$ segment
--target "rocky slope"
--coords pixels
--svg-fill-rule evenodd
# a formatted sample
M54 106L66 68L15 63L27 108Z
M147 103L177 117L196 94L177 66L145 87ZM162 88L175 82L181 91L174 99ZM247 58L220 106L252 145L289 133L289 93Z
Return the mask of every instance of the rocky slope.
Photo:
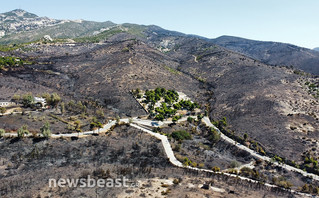
M300 69L312 74L319 75L319 52L289 44L274 42L268 42L258 41L241 38L229 36L224 36L211 40L216 44L225 47L229 49L246 55L257 60L259 60L267 64L273 65L277 65L292 66L297 69Z
M36 15L25 11L20 9L17 9L10 12L5 12L7 13L0 14L0 25L1 37L11 33L16 33L18 32L32 30L55 25L66 22L65 20L60 20L50 19L46 17L39 17Z
M138 88L145 90L160 86L168 89L172 88L183 92L198 102L204 107L208 105L211 118L216 119L226 116L231 128L239 135L246 133L252 138L260 142L267 150L296 161L302 160L301 154L309 149L304 143L304 138L319 138L318 128L319 106L318 100L308 93L305 83L309 77L296 75L290 68L269 66L238 53L233 52L197 37L191 37L178 33L164 31L156 26L144 31L145 38L138 38L134 35L126 33L119 33L112 36L105 43L95 44L76 44L30 45L31 49L19 55L30 57L36 57L37 61L50 63L32 65L16 71L3 72L3 79L16 79L24 83L22 88L22 84L4 83L0 89L1 93L9 93L33 91L35 87L44 91L48 89L61 93L65 97L83 101L92 98L111 112L124 116L136 116L146 114L130 95L129 91Z
M179 61L178 70L195 78L207 86L214 93L207 103L210 105L212 118L219 119L224 116L228 118L232 129L241 135L246 133L253 138L258 141L270 151L298 161L303 151L310 149L305 144L303 138L313 138L317 139L319 134L318 128L319 104L318 99L309 94L305 84L308 77L297 74L291 69L284 67L273 67L238 53L235 53L217 45L215 45L200 38L187 36L163 33L153 30L151 34L148 34L148 40L161 51L165 51L165 54ZM296 126L298 126L296 130L292 130Z

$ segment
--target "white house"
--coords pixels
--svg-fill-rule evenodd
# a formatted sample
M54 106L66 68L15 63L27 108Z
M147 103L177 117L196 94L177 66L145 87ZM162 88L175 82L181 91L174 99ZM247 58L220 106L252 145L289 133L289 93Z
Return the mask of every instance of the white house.
M15 105L15 103L14 102L6 101L0 101L0 107L7 107Z
M34 103L37 104L41 104L43 108L44 107L45 107L47 103L46 104L46 99L41 97L34 97Z

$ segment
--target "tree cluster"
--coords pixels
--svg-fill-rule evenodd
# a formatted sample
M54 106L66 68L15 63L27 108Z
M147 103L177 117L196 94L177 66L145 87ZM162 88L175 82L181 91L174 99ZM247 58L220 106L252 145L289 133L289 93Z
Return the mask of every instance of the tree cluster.
M5 67L9 67L22 66L24 63L22 59L14 57L8 56L6 57L0 57L0 70L4 69Z
M170 108L172 107L165 105L167 104L163 102L161 106L162 107L159 107L155 108L155 112L159 113L155 116L156 121L157 120L161 120L161 121L165 119L166 118L167 118L171 117L175 115L177 110L175 109Z
M192 137L189 132L188 132L184 130L179 130L181 131L174 131L171 135L171 137L178 141L182 141L186 139L187 140L188 140L192 139Z

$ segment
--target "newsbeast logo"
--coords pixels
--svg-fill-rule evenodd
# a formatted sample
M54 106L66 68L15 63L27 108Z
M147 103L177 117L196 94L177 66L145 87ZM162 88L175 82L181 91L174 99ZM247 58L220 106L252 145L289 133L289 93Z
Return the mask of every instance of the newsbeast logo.
M93 188L97 187L102 188L116 188L127 187L125 188L132 187L139 187L139 183L137 182L133 182L128 179L125 177L113 179L114 178L100 179L95 179L88 175L87 178L80 178L76 179L72 178L61 178L57 180L57 179L50 178L49 181L49 187L52 188L60 187L61 188L69 187L70 188Z

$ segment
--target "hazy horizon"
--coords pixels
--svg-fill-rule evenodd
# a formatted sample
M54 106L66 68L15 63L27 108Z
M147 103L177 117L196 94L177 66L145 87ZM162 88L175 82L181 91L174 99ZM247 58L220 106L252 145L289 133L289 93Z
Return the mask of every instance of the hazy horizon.
M319 42L317 38L319 34L319 28L317 21L319 14L316 10L319 5L319 1L311 0L302 2L295 0L281 0L280 2L273 0L262 2L258 2L251 0L243 0L239 2L234 0L223 1L209 0L194 2L189 0L183 1L179 0L172 2L166 0L158 2L152 2L144 0L138 0L133 2L122 0L115 2L98 0L94 2L90 2L82 0L74 1L67 1L57 0L53 3L39 0L31 0L27 2L20 0L13 0L8 2L3 2L0 9L0 13L6 12L16 9L22 9L40 16L46 16L50 18L75 20L80 19L95 21L111 21L118 24L125 23L131 23L147 25L156 25L165 29L177 31L188 34L193 34L209 38L216 38L224 35L240 37L255 40L288 43L312 49L319 46Z

